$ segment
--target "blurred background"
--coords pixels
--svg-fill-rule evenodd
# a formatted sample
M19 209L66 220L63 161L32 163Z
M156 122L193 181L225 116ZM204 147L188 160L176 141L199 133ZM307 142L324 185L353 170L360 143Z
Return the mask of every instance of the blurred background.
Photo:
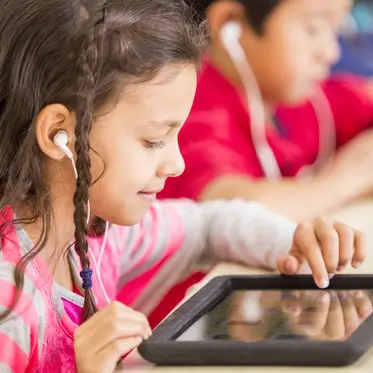
M334 71L341 71L339 70L349 71L367 76L373 76L373 0L357 0L345 28L342 33L340 40L342 51L342 57L341 59L334 68Z

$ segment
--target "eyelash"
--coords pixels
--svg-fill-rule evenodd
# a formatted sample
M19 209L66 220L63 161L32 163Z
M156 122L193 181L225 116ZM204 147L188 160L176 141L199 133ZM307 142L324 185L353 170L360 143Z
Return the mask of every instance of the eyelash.
M166 146L166 143L164 141L154 142L149 141L145 141L145 145L147 148L154 149L160 149Z

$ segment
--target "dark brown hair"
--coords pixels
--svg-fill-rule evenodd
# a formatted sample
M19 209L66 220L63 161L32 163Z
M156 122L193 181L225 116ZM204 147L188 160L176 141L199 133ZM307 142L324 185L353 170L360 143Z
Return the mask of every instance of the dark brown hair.
M259 34L263 32L265 23L268 18L274 10L283 0L235 0L244 6L246 11L246 17L251 27ZM203 17L208 7L214 2L220 0L189 0L192 4L200 14L200 17Z
M26 206L33 216L18 222L29 224L41 218L44 223L40 238L32 251L22 258L15 271L17 293L14 304L18 301L20 290L23 286L25 267L44 247L48 237L52 220L50 195L45 181L45 166L42 153L37 143L34 126L37 115L47 105L60 103L76 114L76 165L78 176L74 199L75 247L83 269L90 269L87 238L89 231L86 208L88 200L88 191L91 184L89 136L95 110L117 95L127 81L146 81L154 77L164 67L170 64L198 63L203 49L203 35L187 5L180 0L0 0L0 212L6 207ZM84 321L97 311L91 290L85 292ZM9 310L0 316L0 321L9 315Z

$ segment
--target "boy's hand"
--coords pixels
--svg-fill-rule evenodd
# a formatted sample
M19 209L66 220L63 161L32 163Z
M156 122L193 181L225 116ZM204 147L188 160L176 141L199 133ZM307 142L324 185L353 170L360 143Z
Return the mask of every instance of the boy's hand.
M308 264L312 272L316 284L321 288L326 288L329 284L329 278L337 272L342 271L350 262L354 268L358 268L365 259L367 252L367 246L365 238L361 233L341 223L329 221L323 218L319 218L312 221L301 223L296 230L294 236L293 245L288 255L278 261L278 268L281 273L289 275L297 274L303 264Z

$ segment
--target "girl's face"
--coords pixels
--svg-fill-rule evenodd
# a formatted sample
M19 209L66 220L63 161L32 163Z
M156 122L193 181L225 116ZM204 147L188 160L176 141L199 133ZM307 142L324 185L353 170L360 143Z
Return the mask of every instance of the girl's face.
M338 32L346 18L352 4L351 0L286 0L279 5L268 19L263 36L251 36L247 42L243 41L247 51L248 58L252 65L265 99L272 101L293 104L297 104L310 97L316 85L329 76L331 67L339 58L340 54L338 42Z
M165 67L151 82L127 85L119 101L101 109L93 124L90 136L92 181L98 180L90 189L90 199L92 215L98 216L115 224L124 225L133 225L143 218L158 192L163 188L167 178L180 175L184 169L184 162L178 146L178 134L190 111L196 90L196 72L194 66ZM40 147L52 162L48 162L48 178L54 200L64 198L67 204L71 204L68 210L73 211L72 201L76 183L71 164L50 141L51 136L43 135L43 131L50 134L61 128L68 133L70 149L74 149L75 114L71 114L58 104L46 108L40 116L37 134ZM66 208L60 200L59 204Z
M96 150L100 157L92 153L92 174L94 179L102 173L103 169L102 159L105 163L105 170L103 175L97 183L91 189L91 202L93 213L98 216L113 223L124 225L132 225L142 219L153 201L156 193L161 191L168 177L175 177L180 175L184 170L185 165L179 149L178 140L178 134L182 125L186 120L191 108L196 90L196 72L193 66L176 70L172 68L165 69L155 80L139 85L128 86L122 98L115 108L99 118L93 126L90 139L91 147Z

